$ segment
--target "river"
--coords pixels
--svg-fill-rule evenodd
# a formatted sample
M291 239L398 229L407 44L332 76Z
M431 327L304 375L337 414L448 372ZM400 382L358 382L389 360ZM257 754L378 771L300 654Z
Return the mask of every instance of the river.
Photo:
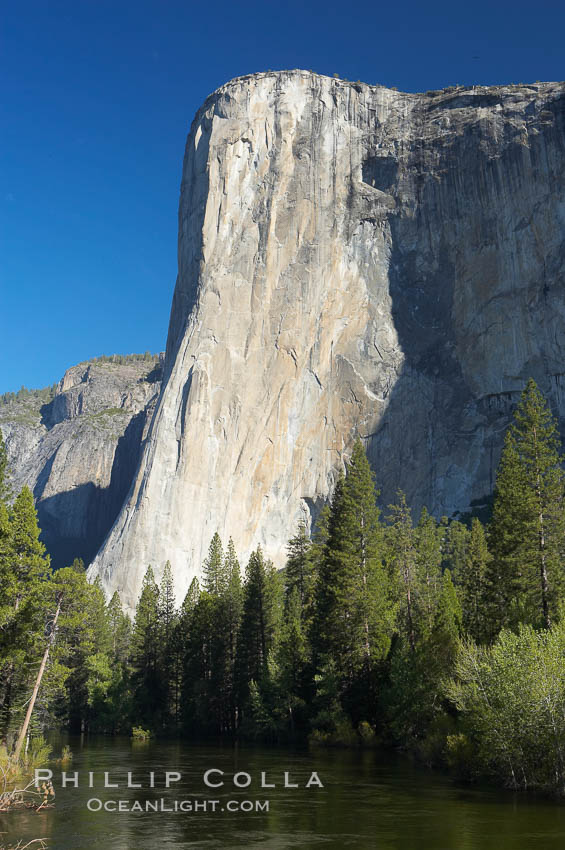
M79 787L62 787L61 766L51 765L56 796L54 808L38 812L20 811L0 816L0 829L6 840L46 838L50 850L157 850L161 848L190 848L206 850L250 847L270 850L322 848L330 850L348 848L384 850L554 850L565 848L565 806L545 800L536 801L485 787L463 786L443 775L416 767L406 759L372 751L323 750L314 752L234 747L197 746L179 742L136 743L124 738L72 738L68 741L74 754L72 765L64 767L68 774L78 773ZM213 789L203 784L207 770L209 783L225 785ZM167 790L165 771L181 774L181 780L171 774ZM127 788L129 771L131 784L142 784L142 789ZM233 777L238 772L237 782L248 787L234 788ZM107 781L120 787L104 787L106 771ZM284 788L285 772L288 783L300 786ZM57 740L53 750L60 751L62 740ZM261 781L276 788L262 788Z

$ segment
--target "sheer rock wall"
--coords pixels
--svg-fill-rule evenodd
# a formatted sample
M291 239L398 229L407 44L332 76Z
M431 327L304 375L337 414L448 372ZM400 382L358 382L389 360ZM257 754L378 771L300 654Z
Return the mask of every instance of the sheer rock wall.
M159 573L170 559L180 599L199 570L214 532L234 541L242 562L259 543L278 566L284 563L285 543L302 517L310 521L327 496L357 434L364 437L384 504L402 487L413 506L424 504L437 515L464 511L490 494L505 426L520 391L531 374L550 397L556 413L565 418L565 85L554 83L409 94L292 70L234 79L209 97L195 117L186 144L179 211L178 278L171 313L163 388L131 492L91 570L109 590L119 589L127 605L134 605L148 563Z

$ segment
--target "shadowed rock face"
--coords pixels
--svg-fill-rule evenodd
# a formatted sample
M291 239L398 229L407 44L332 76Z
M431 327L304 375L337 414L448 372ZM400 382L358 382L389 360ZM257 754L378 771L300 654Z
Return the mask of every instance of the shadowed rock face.
M328 495L356 434L364 437L385 505L400 486L415 507L424 503L436 514L461 512L490 492L504 428L524 381L532 374L564 417L565 329L565 85L555 84L463 90L431 96L407 94L293 70L235 79L209 97L195 118L186 144L179 213L179 271L170 320L164 384L131 494L91 570L110 591L119 588L127 605L134 604L148 563L159 573L167 559L171 561L180 598L199 569L214 531L233 539L243 561L259 543L278 566L284 562L285 541Z
M82 557L87 564L93 559L117 516L131 486L138 464L144 431L159 391L158 368L154 362L135 361L123 363L85 363L67 370L52 401L46 405L32 395L0 405L0 423L6 442L13 491L17 493L25 484L34 492L42 535L55 567L69 565L75 557Z

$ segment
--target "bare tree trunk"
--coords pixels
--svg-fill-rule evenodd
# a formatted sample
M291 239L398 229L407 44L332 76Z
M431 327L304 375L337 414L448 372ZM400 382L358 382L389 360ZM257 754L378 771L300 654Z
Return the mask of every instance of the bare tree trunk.
M364 597L363 602L367 604L367 570L366 547L366 539L364 535L363 536L361 544L362 556L362 577ZM366 666L368 672L370 657L370 633L368 615L365 613L363 625L364 629L365 641L364 649ZM361 526L364 530L364 517L361 517Z
M410 585L408 583L407 588L407 611L409 630L409 642L412 653L415 651L415 638L413 622L412 614L412 610L411 595Z
M22 727L20 731L12 757L17 763L25 739L41 683L51 648L55 639L56 631L56 626L60 611L62 602L62 596L60 594L50 634L40 666L26 714Z
M11 717L12 697L12 684L14 672L14 664L12 663L8 666L8 671L6 681L5 693L1 704L5 733L8 735Z
M545 542L543 513L540 511L539 519L540 523L540 575L541 583L542 609L544 620L544 625L548 630L551 626L551 620L549 612L548 597L549 591L545 553Z
M545 523L543 511L541 485L539 465L537 449L537 435L534 428L534 438L536 449L536 493L538 502L539 536L540 570L540 574L542 605L544 624L548 630L551 626L551 620L549 612L548 595L549 597L549 586L547 573L546 558Z

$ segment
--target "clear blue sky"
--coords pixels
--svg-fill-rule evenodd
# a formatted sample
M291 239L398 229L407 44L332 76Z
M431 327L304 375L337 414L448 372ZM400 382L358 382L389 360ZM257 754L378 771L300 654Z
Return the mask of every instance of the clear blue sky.
M3 79L0 296L0 392L47 385L59 379L68 366L95 355L163 350L176 271L177 206L185 137L196 109L210 92L233 76L270 69L301 68L417 91L453 84L526 82L564 79L565 8L561 2L415 2L296 2L194 2L174 0L71 0L20 3L4 4L2 31Z

